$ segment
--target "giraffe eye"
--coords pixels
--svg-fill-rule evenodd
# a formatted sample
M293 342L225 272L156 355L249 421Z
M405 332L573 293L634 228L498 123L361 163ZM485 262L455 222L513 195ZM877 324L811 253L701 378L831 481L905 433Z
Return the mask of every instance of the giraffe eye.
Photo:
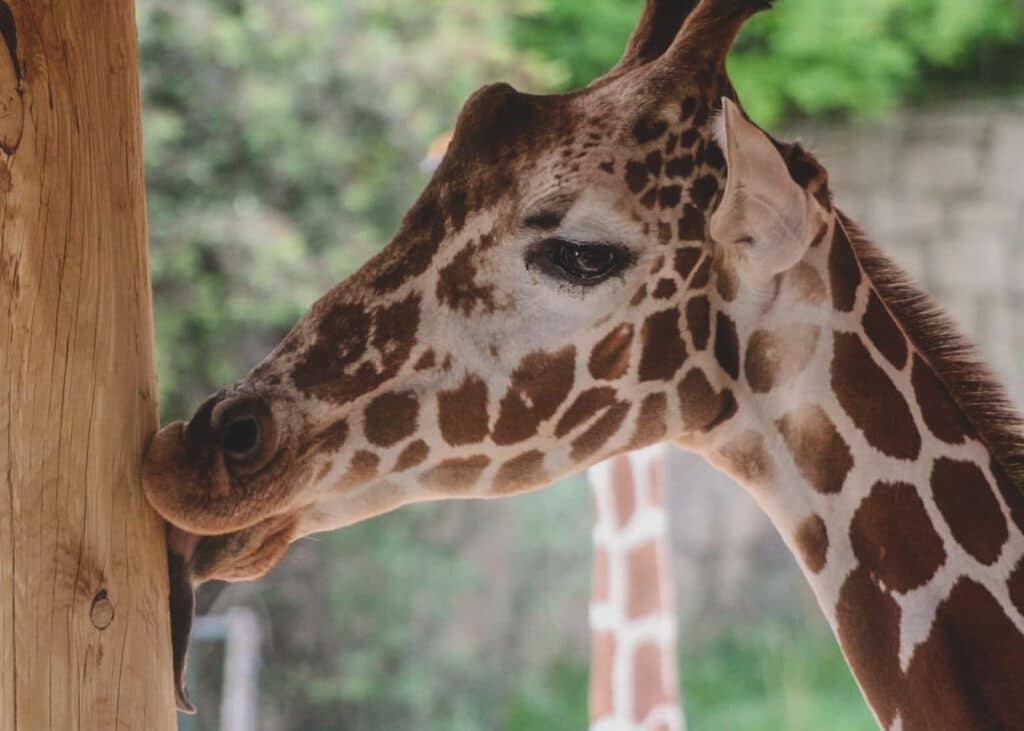
M631 261L629 254L620 247L604 244L584 244L561 239L546 239L539 244L532 259L551 275L582 285L593 285L601 282L623 270Z

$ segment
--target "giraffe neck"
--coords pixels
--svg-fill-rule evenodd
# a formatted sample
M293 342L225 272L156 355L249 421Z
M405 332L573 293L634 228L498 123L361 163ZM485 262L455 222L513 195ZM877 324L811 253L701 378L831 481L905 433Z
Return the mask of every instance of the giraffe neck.
M880 724L887 729L949 731L1024 728L1024 492L1011 483L984 435L960 406L966 396L951 392L932 366L940 356L907 336L921 325L899 318L908 310L883 298L893 292L871 278L838 215L831 232L773 289L730 304L731 311L761 311L756 329L737 326L743 372L734 385L738 404L736 416L702 442L683 440L749 488L795 553Z
M622 455L592 468L589 474L595 506L594 551L590 621L592 632L592 657L590 687L590 731L641 731L648 729L683 731L685 725L679 698L676 661L676 628L670 560L671 550L663 486L665 465L663 448L655 447L628 455Z

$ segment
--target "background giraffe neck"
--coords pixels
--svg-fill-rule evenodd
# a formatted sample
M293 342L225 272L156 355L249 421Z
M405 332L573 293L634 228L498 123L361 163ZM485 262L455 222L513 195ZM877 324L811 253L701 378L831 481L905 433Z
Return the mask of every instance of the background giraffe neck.
M674 604L669 526L663 488L666 464L664 447L655 447L631 454L619 456L589 470L595 508L594 557L590 619L592 634L592 654L590 688L590 730L596 731L683 731L685 725L678 690L676 641L677 623Z
M971 731L1022 728L1024 706L1024 495L993 457L993 441L963 393L958 393L938 363L952 351L937 351L953 333L865 242L852 242L838 223L831 241L811 249L804 262L788 274L755 329L739 326L744 368L738 388L739 414L715 436L707 456L750 488L798 558L882 727L907 731ZM959 387L985 376L977 370L962 375ZM975 385L976 389L998 396L998 389Z

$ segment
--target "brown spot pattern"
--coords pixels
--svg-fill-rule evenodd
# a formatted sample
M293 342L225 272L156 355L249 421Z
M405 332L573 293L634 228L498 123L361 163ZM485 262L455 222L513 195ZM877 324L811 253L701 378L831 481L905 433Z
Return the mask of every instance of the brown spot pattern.
M375 478L380 461L379 457L375 453L361 450L354 454L346 472L340 479L336 491L343 492L366 483Z
M591 353L588 364L591 375L596 379L614 381L625 375L629 368L631 347L635 329L633 325L626 323L618 326L602 339L594 348Z
M571 454L573 461L582 462L599 452L619 430L629 412L630 404L626 402L618 402L612 406L580 436L573 441Z
M636 649L634 657L635 666L633 675L634 685L634 722L642 722L656 708L661 704L672 701L673 697L667 697L665 691L665 684L662 675L662 655L660 646L655 641L649 641L639 645Z
M495 486L498 494L506 494L523 491L540 485L547 481L548 477L544 469L544 454L537 450L532 450L507 461L499 469L495 478Z
M1024 617L1024 557L1018 563L1009 580L1008 585L1011 600L1019 613Z
M902 677L899 661L901 611L895 600L881 589L865 568L861 567L855 570L844 582L836 608L837 633L844 655L884 728L890 728L898 710L899 693ZM904 727L904 731L918 731Z
M686 309L687 325L694 347L698 351L702 351L707 347L710 337L710 303L706 296L700 296L691 299L687 304Z
M465 492L474 487L491 461L486 455L477 455L467 458L453 458L447 459L425 473L422 478L422 482L426 487L448 494Z
M608 716L613 710L612 702L614 697L612 682L614 675L613 670L616 651L616 642L614 633L610 631L600 630L592 633L592 648L589 699L589 713L592 718L598 718Z
M364 416L364 429L367 439L376 446L389 447L411 435L416 429L419 410L418 400L411 391L401 393L387 393L373 399L367 407Z
M442 436L449 445L456 446L479 443L488 436L488 389L486 383L478 377L469 375L458 388L450 391L441 391L438 395L438 418Z
M440 271L436 288L436 295L439 301L450 309L468 317L478 309L482 312L493 312L496 308L493 285L482 285L476 282L478 273L475 261L478 250L476 246L470 244L457 254L451 262Z
M679 310L672 308L654 314L648 317L642 328L642 340L643 346L639 369L639 378L641 382L658 381L668 381L676 374L685 360L687 353L679 328Z
M526 355L512 374L510 388L501 401L499 416L491 436L497 445L508 445L524 440L536 434L539 425L551 417L570 393L574 380L575 348L570 346L552 354L539 351Z
M905 399L891 380L875 362L857 334L836 332L834 340L834 356L831 368L831 383L841 405L872 446L889 456L909 460L917 459L921 448L921 437Z
M774 476L774 464L765 446L763 435L754 431L746 431L733 439L720 449L719 453L730 471L738 481L750 486L765 487L770 485Z
M820 516L813 514L804 519L798 527L795 536L795 543L806 567L815 574L823 570L826 564L827 553L829 545L829 540L826 525Z
M397 460L394 468L396 472L402 472L408 470L421 464L425 461L429 454L429 446L422 440L416 440L407 445L400 454Z
M585 390L579 395L565 412L555 428L555 437L561 438L592 418L598 413L616 403L616 390L610 387L598 387Z
M943 457L936 460L931 473L931 485L936 504L958 543L981 563L991 565L998 559L1003 546L1009 538L1008 525L994 494L994 490L979 467L971 462L957 461Z
M723 370L735 380L739 377L740 361L740 345L735 323L728 315L719 311L716 318L716 326L714 350L716 359Z
M862 567L868 571L871 577L893 590L905 593L922 586L930 580L947 559L941 539L935 530L914 487L905 483L888 483L878 482L858 508L850 525L850 539L854 552Z
M722 396L715 391L704 372L697 367L689 371L679 384L677 389L680 405L680 409L685 431L692 431L703 429L717 417L721 411L723 402Z
M657 543L648 542L630 551L627 557L628 586L627 599L627 616L631 619L637 619L659 611L662 607L658 569Z
M661 393L647 395L642 403L637 419L636 430L634 435L630 442L630 449L637 449L657 443L665 437L668 429L666 420L667 404L667 396Z
M825 494L836 494L842 491L846 479L854 464L851 450L829 417L818 405L808 405L790 412L777 422L777 426L802 476L819 492Z
M868 305L862 323L865 331L871 341L880 352L898 369L902 369L906 364L908 356L908 346L906 338L889 311L877 294L871 290Z
M674 261L674 267L684 283L687 281L703 255L703 248L690 246L679 249L675 252Z
M965 577L960 579L946 599L939 606L931 634L916 650L907 671L900 711L905 731L963 731L967 729L1007 730L1019 728L1024 717L1024 695L1021 691L1021 670L1024 666L1024 638L989 591L979 583Z
M807 367L818 343L820 328L816 325L804 323L791 326L784 332L756 331L749 340L746 352L745 367L746 379L755 393L766 393L798 375Z
M919 355L914 354L911 378L915 394L926 426L938 438L947 443L961 444L972 430L958 407L934 371Z
M653 298L665 300L671 298L677 291L677 286L673 280L669 279L660 279L656 288L652 294Z
M837 224L834 230L834 234L829 257L829 273L834 308L843 312L852 312L856 301L856 294L861 282L862 277L859 264L856 259L851 243L842 226Z
M826 296L826 290L824 282L815 267L805 262L801 262L789 272L788 276L799 298L808 304L817 305L822 303Z

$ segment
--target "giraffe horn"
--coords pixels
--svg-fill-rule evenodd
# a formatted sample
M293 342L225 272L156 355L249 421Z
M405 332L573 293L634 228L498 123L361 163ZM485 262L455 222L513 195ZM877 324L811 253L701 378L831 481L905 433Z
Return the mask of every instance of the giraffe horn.
M682 28L664 57L666 63L693 68L722 65L740 30L749 18L761 11L771 9L775 0L700 0L693 12L688 15Z
M623 56L611 73L614 74L642 66L660 57L671 46L684 22L699 0L647 0L637 26L630 38Z

